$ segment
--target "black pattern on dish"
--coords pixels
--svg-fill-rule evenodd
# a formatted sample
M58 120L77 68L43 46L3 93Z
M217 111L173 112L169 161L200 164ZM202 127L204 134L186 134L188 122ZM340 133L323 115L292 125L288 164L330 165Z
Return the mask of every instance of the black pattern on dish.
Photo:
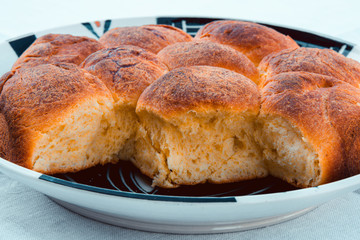
M18 57L20 57L23 52L37 39L35 35L36 34L32 34L21 38L9 41L9 43L13 50L14 50Z
M151 179L144 175L128 161L121 161L116 164L109 164L102 166L98 166L75 173L61 174L54 175L54 177L69 181L92 186L119 191L145 194L174 196L211 197L238 196L264 194L281 192L295 190L296 188L285 182L273 177L269 177L235 183L221 184L212 184L208 183L191 186L182 186L172 189L167 189L151 186Z
M100 37L95 31L93 28L94 27L90 24L92 23L86 22L81 24L86 27L96 38L100 38Z

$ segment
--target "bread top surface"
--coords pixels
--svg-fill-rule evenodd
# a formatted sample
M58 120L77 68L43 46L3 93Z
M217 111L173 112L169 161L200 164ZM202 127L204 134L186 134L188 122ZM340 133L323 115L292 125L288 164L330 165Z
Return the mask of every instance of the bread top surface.
M132 45L140 47L146 50L156 54L162 49L167 46L175 43L180 42L190 41L193 39L190 35L179 29L171 26L165 25L143 25L145 26L125 27L120 27L112 29L107 32L101 37L99 41L105 46L109 48L117 47L121 45Z
M240 74L222 68L206 66L193 66L174 69L161 77L148 87L142 94L139 99L136 112L146 111L151 112L160 116L165 119L169 119L186 113L190 111L194 111L198 114L209 114L219 111L239 112L248 111L256 114L259 110L260 96L256 84L249 79Z
M263 58L269 54L290 48L297 48L299 47L295 41L291 38L278 32L275 30L262 25L250 22L224 20L212 22L202 27L196 34L195 39L208 40L231 46L244 54L257 66Z
M181 67L203 65L226 68L241 74L251 79L256 83L258 82L259 74L257 69L253 63L243 54L228 46L208 41L192 41L190 42L182 42L173 44L161 50L157 55L161 61L167 65L170 70Z
M104 48L97 40L86 37L75 36L67 34L47 34L35 40L35 41L18 59L13 66L11 70L15 70L20 67L33 67L42 64L48 64L60 62L68 63L72 63L78 65L90 54Z
M1 76L0 81L0 94L1 94L3 87L6 81L13 76L14 72L12 71L8 71L10 72L7 72L3 75Z
M15 72L13 76L6 81L0 96L0 108L9 124L10 128L14 126L32 126L33 129L41 131L47 126L51 126L57 117L62 117L61 113L82 99L94 95L112 96L104 84L96 77L90 74L84 70L72 64L58 63L60 64L49 64L41 65L31 68L22 68Z
M291 73L282 73L271 77L261 91L262 95L261 106L261 114L269 114L282 117L288 120L300 130L305 138L313 145L320 158L326 158L325 162L320 162L322 171L321 180L320 184L340 179L351 175L350 172L354 173L360 171L358 156L360 153L360 148L353 144L360 141L359 133L354 131L360 129L360 90L342 81L332 77L318 74L303 72L293 72ZM352 164L346 159L352 158L357 164Z
M161 76L167 72L167 67L159 61L156 55L139 47L128 45L123 45L116 48L103 49L90 55L81 65L83 68L103 81L113 94L115 101L121 101L135 107L138 99L144 89Z
M332 50L328 49L302 48L297 48L299 49L286 50L270 55L263 59L263 60L259 66L259 69L262 75L261 78L261 82L267 81L265 80L279 73L300 71L316 73L334 77L342 81L344 81L356 87L360 87L360 63L359 63Z
M22 68L16 71L14 75L6 81L0 96L0 109L3 114L8 125L12 146L15 150L9 160L26 167L32 168L30 158L38 137L65 117L66 113L91 97L112 99L111 94L101 80L73 64L64 64L49 64L41 65L31 68Z

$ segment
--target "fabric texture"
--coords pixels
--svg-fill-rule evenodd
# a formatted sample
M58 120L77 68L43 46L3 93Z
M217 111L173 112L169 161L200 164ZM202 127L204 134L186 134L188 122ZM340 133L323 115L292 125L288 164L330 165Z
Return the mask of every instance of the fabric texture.
M111 239L133 239L140 240L163 239L176 239L181 240L185 239L200 240L204 239L208 240L233 239L265 239L269 240L274 239L314 239L318 240L327 239L357 239L360 235L360 218L358 217L360 213L360 190L345 195L331 201L298 218L282 223L262 228L240 232L217 234L193 235L160 234L134 230L106 224L83 217L60 206L42 194L22 184L15 181L0 173L0 240L5 239L20 239L33 240L50 239L54 240L73 239L100 239L104 240Z

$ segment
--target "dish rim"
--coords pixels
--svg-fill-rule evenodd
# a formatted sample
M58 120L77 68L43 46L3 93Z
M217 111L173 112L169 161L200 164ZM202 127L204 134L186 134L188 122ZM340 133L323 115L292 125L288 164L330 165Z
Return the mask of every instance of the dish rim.
M103 195L129 198L133 199L148 200L167 202L198 203L203 203L205 202L212 203L216 202L221 203L254 203L262 202L265 200L270 203L271 202L281 200L290 200L299 198L299 196L307 196L307 197L320 195L324 193L328 193L335 192L349 188L353 188L360 187L360 174L359 174L343 179L315 187L306 188L287 191L274 193L261 194L253 195L237 196L215 197L183 196L159 195L153 194L145 194L141 193L120 191L97 187L80 183L72 182L34 171L18 165L0 157L0 171L4 173L10 172L13 174L19 174L19 175L29 179L38 180L45 182L48 184L56 184L66 188L74 189Z

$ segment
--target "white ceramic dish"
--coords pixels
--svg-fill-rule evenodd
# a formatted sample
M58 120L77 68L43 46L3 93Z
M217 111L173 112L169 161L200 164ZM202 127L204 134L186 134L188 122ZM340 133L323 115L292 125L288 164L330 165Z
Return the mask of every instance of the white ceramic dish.
M48 196L61 205L73 211L88 217L111 224L148 231L176 233L214 233L236 231L266 226L288 220L301 215L324 203L360 187L360 175L312 188L287 191L265 194L261 192L253 192L249 195L236 196L194 196L160 195L150 189L149 191L135 192L93 186L74 181L70 178L67 180L41 174L24 168L0 158L0 171L18 181L23 183ZM0 73L2 74L9 70L17 58L37 37L49 33L66 33L97 38L112 27L123 26L150 24L171 24L181 28L193 35L200 26L212 20L207 18L155 17L146 18L108 20L67 26L31 34L7 41L0 44ZM278 30L291 36L302 46L317 47L330 47L349 57L359 60L360 55L355 45L336 39L322 36L315 34L277 26L271 26Z

